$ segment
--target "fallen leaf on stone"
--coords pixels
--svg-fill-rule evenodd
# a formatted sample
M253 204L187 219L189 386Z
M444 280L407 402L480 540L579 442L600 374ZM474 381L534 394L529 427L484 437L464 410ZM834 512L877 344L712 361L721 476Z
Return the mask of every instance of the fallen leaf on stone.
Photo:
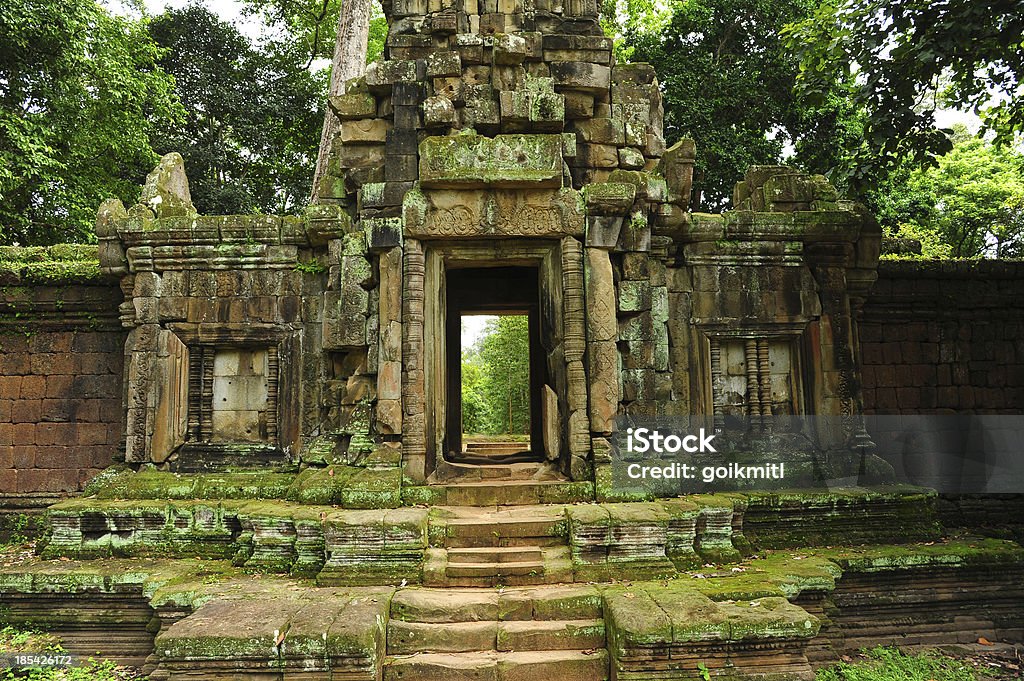
M986 646L990 646L994 645L993 643L988 640L984 637L980 637L976 640L978 644Z
M597 649L591 649L582 651L583 656L584 655L593 655L597 653Z
M853 658L848 655L843 655L840 657L841 661L849 663L853 662Z
M329 477L334 477L335 473L333 468L331 469L329 469L328 473Z
M631 592L627 592L622 595L626 598L630 598L631 599L635 598L635 594Z

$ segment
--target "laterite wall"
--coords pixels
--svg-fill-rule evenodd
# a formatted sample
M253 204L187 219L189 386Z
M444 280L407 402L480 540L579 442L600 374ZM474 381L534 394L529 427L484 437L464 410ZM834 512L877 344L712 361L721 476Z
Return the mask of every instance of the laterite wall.
M118 319L118 307L123 298L117 284L102 280L94 263L35 263L0 266L0 513L28 510L50 503L54 498L79 491L94 474L111 464L123 452L122 368L125 336Z
M939 413L945 410L994 414L1024 412L1024 262L982 261L881 261L878 279L865 305L859 327L860 332L865 408L870 413L888 414Z

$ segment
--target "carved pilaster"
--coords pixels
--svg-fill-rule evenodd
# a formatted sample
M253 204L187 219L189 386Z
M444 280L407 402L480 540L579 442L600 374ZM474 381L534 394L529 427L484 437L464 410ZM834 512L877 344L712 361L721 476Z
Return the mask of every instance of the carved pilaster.
M418 240L409 239L405 241L403 287L403 322L402 326L403 388L404 410L402 423L403 449L407 474L415 480L425 481L426 450L425 405L424 310L425 260L423 246Z

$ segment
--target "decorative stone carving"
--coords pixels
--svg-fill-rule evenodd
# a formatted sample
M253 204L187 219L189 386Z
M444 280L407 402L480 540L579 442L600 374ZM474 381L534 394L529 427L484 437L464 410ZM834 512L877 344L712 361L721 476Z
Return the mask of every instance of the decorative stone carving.
M403 208L406 235L420 239L501 237L508 238L519 236L542 237L560 237L568 235L583 235L583 218L579 211L578 193L570 189L530 192L519 190L472 191L438 190L423 192L412 191L407 194Z
M522 187L539 188L558 188L562 182L562 158L560 137L556 135L501 135L491 138L475 135L459 135L451 137L429 137L420 144L420 183L423 188L472 188L493 187L516 188Z

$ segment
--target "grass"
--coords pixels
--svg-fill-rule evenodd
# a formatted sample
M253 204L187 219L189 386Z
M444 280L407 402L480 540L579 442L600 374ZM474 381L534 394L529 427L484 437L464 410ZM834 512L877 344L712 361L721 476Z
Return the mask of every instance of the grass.
M931 653L906 654L895 648L880 647L865 651L865 660L857 662L842 662L831 667L819 670L815 681L976 681L975 672L963 663L950 658Z
M13 669L0 667L0 681L99 681L144 681L135 671L118 665L111 660L97 660L89 658L81 666L66 668ZM0 652L49 653L65 653L58 638L50 634L7 626L0 629Z

